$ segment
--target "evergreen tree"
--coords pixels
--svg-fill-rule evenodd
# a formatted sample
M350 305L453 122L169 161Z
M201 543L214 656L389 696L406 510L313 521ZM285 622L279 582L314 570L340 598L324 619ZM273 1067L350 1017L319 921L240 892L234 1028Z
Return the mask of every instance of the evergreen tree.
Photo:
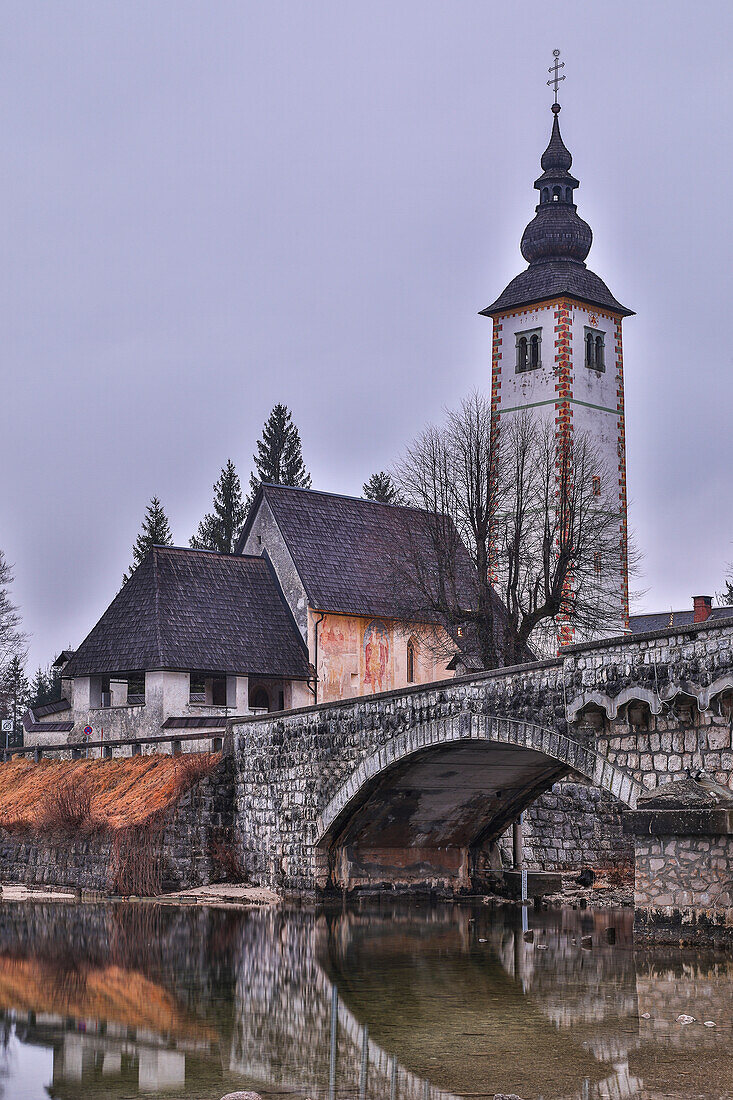
M155 495L147 507L142 526L132 549L133 561L130 570L123 575L123 583L125 583L153 545L172 545L172 536L168 520L160 501Z
M232 554L246 515L240 480L233 462L229 459L214 486L213 512L207 514L199 524L196 534L190 539L190 547L197 549L214 550L224 554Z
M402 498L389 473L380 471L371 476L363 486L363 496L368 499L387 504L402 504Z
M15 653L5 664L0 675L0 713L4 719L10 719L13 723L12 733L4 735L0 742L2 746L16 747L22 744L22 718L25 711L30 704L30 688L25 671L23 653Z
M261 483L266 482L304 488L311 488L311 478L304 464L299 431L292 421L290 411L283 404L276 404L264 426L262 436L257 445L257 453L254 457L255 469L250 478L250 495L246 506L249 507Z
M29 687L28 705L32 707L39 706L49 702L56 701L60 696L60 678L56 677L51 668L44 669L39 667L36 671Z

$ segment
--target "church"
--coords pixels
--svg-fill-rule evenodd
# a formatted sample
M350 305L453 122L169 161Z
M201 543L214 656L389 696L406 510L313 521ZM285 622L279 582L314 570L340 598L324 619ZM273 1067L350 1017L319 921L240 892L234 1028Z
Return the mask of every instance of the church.
M257 495L233 556L171 547L154 547L62 669L62 700L25 715L26 744L52 741L79 745L83 737L122 739L195 731L218 747L228 717L302 707L446 679L473 667L461 631L446 634L443 656L425 642L425 628L444 629L405 607L405 592L397 593L389 562L428 517L417 509L266 483ZM617 485L614 507L618 509L618 559L611 575L598 579L615 594L619 634L634 628L629 616L625 428L622 323L632 313L585 264L592 242L592 231L576 210L572 158L560 134L556 54L551 134L534 187L540 198L520 243L527 266L481 314L492 319L491 408L496 425L525 409L553 425L558 448L578 430L592 436ZM576 642L571 622L559 623L560 645ZM458 541L468 572L473 568L467 549Z

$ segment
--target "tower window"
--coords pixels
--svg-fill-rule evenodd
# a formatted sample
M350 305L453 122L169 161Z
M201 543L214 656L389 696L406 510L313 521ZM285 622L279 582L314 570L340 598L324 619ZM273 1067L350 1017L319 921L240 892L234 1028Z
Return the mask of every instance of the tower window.
M544 203L549 202L550 194L548 187L544 187L541 192L541 201Z
M517 361L517 370L526 370L528 365L528 343L526 337L522 337L518 340L517 347L518 352Z
M600 476L593 476L592 481L592 491L594 496L601 496L601 480Z
M541 367L541 328L516 333L516 372L521 372Z
M566 193L565 197L567 202L572 202L572 191L570 187L566 187Z
M555 186L553 189L553 201L559 201L561 197L562 192L560 186Z
M599 330L586 326L584 339L585 349L585 366L600 372L605 372L605 333Z
M410 640L407 645L407 683L415 683L415 649L412 640Z
M596 577L600 578L602 574L602 554L597 550L594 554L594 572Z

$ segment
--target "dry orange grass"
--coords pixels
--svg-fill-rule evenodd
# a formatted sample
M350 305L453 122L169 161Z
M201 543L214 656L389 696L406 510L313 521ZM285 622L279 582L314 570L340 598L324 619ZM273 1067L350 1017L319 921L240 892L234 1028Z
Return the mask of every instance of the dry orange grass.
M76 813L83 800L88 828L114 832L145 824L151 817L160 815L175 804L185 792L219 763L222 754L194 753L177 756L155 755L102 760L46 761L34 762L18 759L0 765L0 827L13 831L43 832L53 827L53 818L61 800L58 792L75 792Z

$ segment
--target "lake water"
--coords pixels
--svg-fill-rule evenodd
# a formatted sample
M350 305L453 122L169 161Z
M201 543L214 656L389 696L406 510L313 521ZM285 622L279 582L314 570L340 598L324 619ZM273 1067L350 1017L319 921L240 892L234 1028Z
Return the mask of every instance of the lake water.
M525 915L534 942L523 934L521 909L383 902L343 909L241 912L139 904L0 904L0 1096L7 1100L157 1097L214 1100L235 1089L254 1089L265 1097L298 1097L302 1100L447 1100L513 1092L529 1100L557 1098L733 1098L733 957L632 947L630 911L531 910Z

